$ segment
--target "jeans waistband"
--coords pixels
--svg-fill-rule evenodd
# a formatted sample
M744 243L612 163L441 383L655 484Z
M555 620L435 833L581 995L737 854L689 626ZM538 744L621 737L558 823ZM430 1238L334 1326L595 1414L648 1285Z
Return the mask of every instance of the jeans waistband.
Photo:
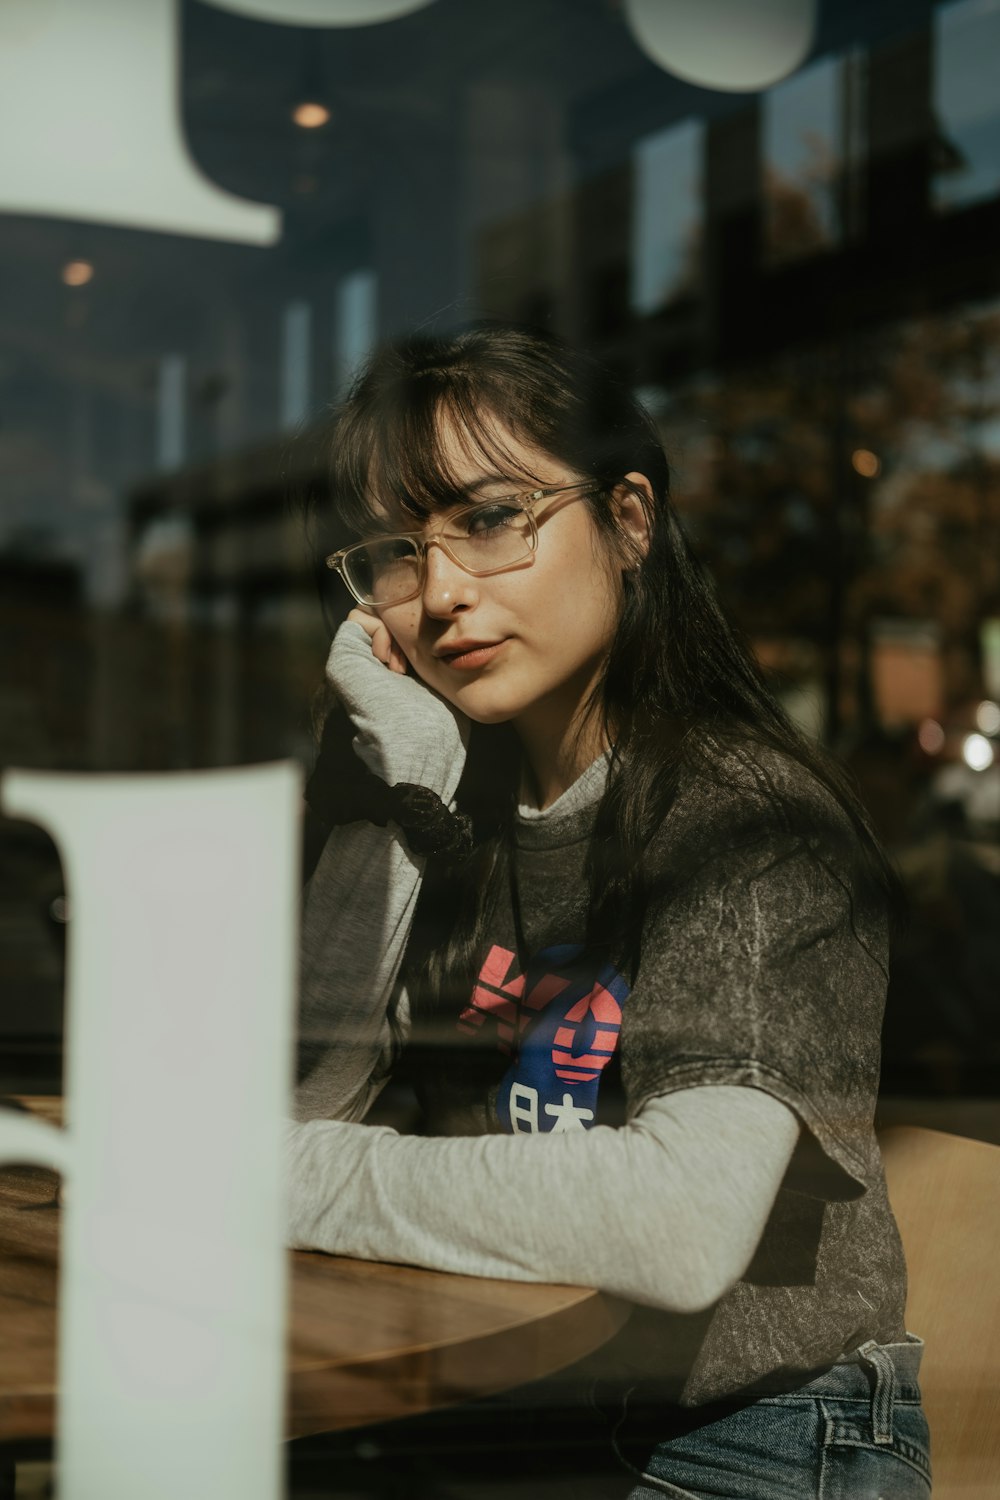
M905 1343L881 1344L870 1341L840 1358L832 1367L805 1385L788 1394L763 1397L764 1402L779 1403L807 1398L816 1399L870 1401L876 1442L891 1442L892 1412L896 1403L918 1403L921 1398L918 1377L924 1342L915 1335L907 1334Z
M865 1404L870 1412L874 1441L890 1443L894 1405L919 1403L921 1399L918 1377L924 1341L907 1332L905 1342L882 1344L871 1341L841 1356L832 1366L802 1385L779 1392L762 1393L685 1409L663 1400L641 1384L619 1394L617 1400L594 1402L596 1410L617 1408L616 1433L624 1440L640 1440L650 1435L658 1442L716 1421L725 1420L750 1405L785 1405L806 1400L852 1401Z
M896 1391L899 1399L920 1400L919 1373L924 1347L923 1339L907 1331L905 1342L880 1345L871 1340L840 1359L835 1365L831 1373L838 1372L845 1367L860 1367L869 1372L887 1361L891 1364L894 1374Z

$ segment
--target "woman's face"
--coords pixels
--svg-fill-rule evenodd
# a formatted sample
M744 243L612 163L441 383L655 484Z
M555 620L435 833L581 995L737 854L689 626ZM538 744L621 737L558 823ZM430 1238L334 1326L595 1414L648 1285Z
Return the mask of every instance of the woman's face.
M596 680L609 649L619 617L622 562L597 529L582 490L538 503L538 546L528 563L480 578L465 571L437 544L427 548L425 585L419 597L377 611L416 675L470 718L481 723L509 722L532 735L560 736L571 727ZM503 433L504 445L524 467L521 475L490 471L481 455L467 451L453 425L442 430L443 457L473 502L543 488L567 486L584 478L550 456ZM622 519L626 527L638 525L626 500ZM440 519L433 516L426 530L431 536ZM524 480L523 472L538 476L536 485Z

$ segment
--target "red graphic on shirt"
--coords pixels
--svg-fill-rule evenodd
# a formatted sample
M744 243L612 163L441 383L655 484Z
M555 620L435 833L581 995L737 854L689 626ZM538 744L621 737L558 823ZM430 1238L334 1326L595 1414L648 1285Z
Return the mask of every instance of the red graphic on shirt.
M564 1024L555 1032L552 1055L557 1077L573 1082L593 1080L607 1066L616 1049L622 1020L622 1010L615 998L600 984L595 984L590 994L582 998L567 1011ZM572 1048L581 1024L590 1017L596 1024L589 1051L581 1056L573 1056Z
M457 1028L469 1035L475 1034L489 1016L496 1022L499 1049L508 1054L512 1052L519 1013L517 1000L521 998L520 1031L524 1030L531 1016L570 982L552 974L528 996L524 995L525 979L523 975L508 979L515 960L514 953L498 945L493 945L480 971L479 980L473 991L471 1003L460 1015Z
M469 1005L460 1015L457 1027L467 1035L475 1035L489 1017L496 1023L498 1048L509 1055L514 1049L516 1027L519 1039L539 1014L574 982L559 973L544 973L525 994L525 976L510 976L516 956L509 950L494 944L484 962ZM615 1053L623 1014L618 1001L599 981L566 1011L552 1037L551 1060L557 1078L573 1083L595 1081ZM583 1055L574 1055L573 1048L582 1033L591 1033Z

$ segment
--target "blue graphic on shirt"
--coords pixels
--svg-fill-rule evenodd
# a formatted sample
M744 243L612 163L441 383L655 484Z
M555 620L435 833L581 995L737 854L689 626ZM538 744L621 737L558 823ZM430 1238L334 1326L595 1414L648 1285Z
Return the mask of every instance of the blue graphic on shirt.
M601 1077L618 1047L623 1008L630 985L612 965L597 959L579 944L554 945L533 956L524 975L511 977L516 962L514 953L495 945L483 966L470 1006L463 1013L458 1027L471 1035L490 1018L496 1023L499 1048L510 1053L513 1060L499 1087L496 1104L499 1123L510 1133L538 1133L588 1128L595 1123Z

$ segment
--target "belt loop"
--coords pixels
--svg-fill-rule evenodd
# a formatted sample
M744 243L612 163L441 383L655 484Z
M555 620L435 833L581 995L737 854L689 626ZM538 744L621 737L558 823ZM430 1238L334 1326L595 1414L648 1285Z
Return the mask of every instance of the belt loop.
M875 1384L872 1399L872 1421L874 1442L878 1444L892 1444L892 1432L893 1412L895 1397L896 1375L893 1362L888 1352L875 1341L871 1340L860 1346L857 1352L860 1358L875 1371Z

